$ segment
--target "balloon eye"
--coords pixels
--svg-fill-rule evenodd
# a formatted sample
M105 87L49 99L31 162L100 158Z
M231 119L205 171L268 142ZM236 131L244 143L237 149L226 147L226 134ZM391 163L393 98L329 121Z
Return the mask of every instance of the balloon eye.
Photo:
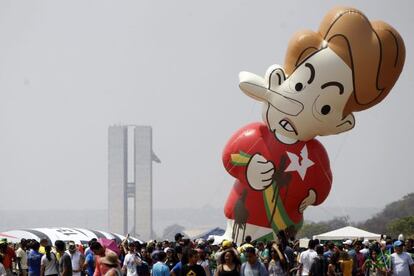
M303 84L299 82L297 84L296 82L295 89L297 92L298 92L302 90L303 88Z
M326 115L330 112L331 108L329 105L324 105L321 109L321 114Z

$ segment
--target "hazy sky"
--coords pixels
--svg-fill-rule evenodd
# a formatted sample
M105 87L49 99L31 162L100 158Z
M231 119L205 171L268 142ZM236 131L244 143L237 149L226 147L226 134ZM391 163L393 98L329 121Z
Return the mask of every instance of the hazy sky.
M75 208L102 209L107 207L107 127L114 124L143 124L153 126L154 150L163 163L154 165L154 208L182 207L223 206L234 180L223 168L221 158L222 149L233 132L251 122L261 120L261 104L244 95L238 88L238 72L244 70L263 75L268 66L275 63L283 64L287 43L294 32L305 28L316 30L325 13L336 4L345 4L361 9L371 20L381 19L395 27L405 40L407 54L405 67L399 80L385 101L372 109L356 114L356 128L347 133L320 139L329 152L334 179L332 191L321 208L332 206L381 206L413 191L414 153L413 107L414 103L413 17L414 1L208 1L22 1L2 0L0 7L0 209L33 209Z

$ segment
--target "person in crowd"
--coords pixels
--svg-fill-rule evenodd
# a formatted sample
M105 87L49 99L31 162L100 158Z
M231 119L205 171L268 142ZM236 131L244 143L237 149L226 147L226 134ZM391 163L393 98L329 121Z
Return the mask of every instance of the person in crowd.
M178 262L178 258L173 248L168 247L164 249L164 251L166 254L166 260L165 262L168 267L169 267L169 272Z
M324 256L324 250L323 246L319 245L316 246L316 251L317 255L314 259L308 274L310 276L326 276L328 269L328 264L327 260Z
M199 256L199 258L197 262L198 265L202 266L205 271L206 276L211 276L209 265L209 261L206 254L205 249L201 248L197 248L196 251L198 252Z
M364 272L362 268L362 264L363 265L365 261L365 255L359 251L362 249L362 242L358 240L357 240L354 245L355 253L355 257L353 258L354 264L354 271L353 275L360 276L364 276Z
M174 237L175 242L175 246L179 245L183 245L181 243L182 241L182 237L183 239L184 235L180 233L176 233Z
M218 265L214 275L217 276L236 276L240 275L241 264L240 261L234 251L228 249L222 253L221 256L220 265Z
M49 243L47 239L46 238L43 238L41 239L40 240L39 254L40 253L43 255L47 254L46 253L45 248L48 244L49 246Z
M247 235L245 238L244 242L243 242L239 245L242 246L246 244L250 244L251 246L252 238L250 235Z
M385 270L385 265L382 261L381 258L378 258L378 250L371 250L369 255L366 259L362 267L362 271L363 271L365 276L380 276L385 275L386 269Z
M0 254L1 254L3 258L3 262L2 263L5 269L8 276L13 276L12 269L12 265L16 258L15 251L12 247L9 246L6 238L4 238L0 240Z
M215 253L215 258L218 266L220 264L221 256L221 254L225 251L229 249L234 250L235 254L238 254L237 250L233 247L233 243L231 241L227 240L223 240L221 244L221 246L219 250Z
M147 248L142 248L140 254L141 252L141 259L146 262L146 263L151 269L153 262L153 261L149 252L149 251L147 250L152 248L151 246L147 246Z
M89 276L91 276L94 274L95 266L95 256L93 252L90 248L90 247L92 243L97 241L97 239L91 239L88 243L88 247L85 251L85 261L83 265L83 270L87 272L85 273Z
M106 256L111 253L113 253L116 255L113 251L104 247L98 242L93 242L90 247L93 252L95 256L95 267L94 276L98 276L105 275L111 267L111 266L106 265L101 263L101 259L102 259Z
M117 254L110 250L106 252L105 256L100 259L101 272L102 271L107 271L102 275L109 276L121 276L123 275L120 269L120 262Z
M340 252L340 259L339 261L342 273L343 273L343 276L351 276L353 271L353 261L351 257L349 256L348 252L344 250L345 251Z
M170 271L168 266L165 263L167 256L167 255L164 251L160 251L158 254L157 259L158 261L153 265L152 272L152 276L168 276L170 275Z
M200 265L197 264L199 257L199 256L198 252L194 249L189 249L188 254L188 262L182 266L181 272L181 276L185 276L189 275L194 276L206 276L204 268Z
M69 241L68 244L68 249L66 253L70 256L71 260L72 268L72 272L73 276L81 276L81 274L83 266L85 259L84 255L79 251L74 241Z
M59 274L58 271L58 263L56 255L52 252L51 253L52 248L50 245L46 245L45 248L45 254L42 256L41 261L41 276L56 276Z
M370 253L369 246L370 248L370 243L368 239L365 239L362 243L362 248L358 251L363 254L366 260L370 255Z
M174 276L180 276L181 274L182 269L183 265L187 264L188 260L188 250L185 250L185 252L182 251L184 251L182 247L181 246L177 246L175 250L176 250L179 261L173 268L170 272L171 275Z
M3 260L3 256L4 255L0 254L0 276L7 276L7 273L5 267L4 269Z
M299 257L299 265L300 263L299 270L299 275L303 276L307 276L308 274L314 259L317 255L316 251L314 250L316 245L315 240L310 239L308 245L308 249L301 253Z
M31 276L40 276L41 264L41 259L43 255L39 252L40 243L36 241L34 241L31 246L31 249L28 254L28 275Z
M260 261L261 262L267 267L268 263L269 263L270 257L269 249L266 247L265 246L264 242L260 241L256 244L257 248L257 254Z
M137 270L137 266L141 264L141 260L136 253L135 249L135 243L131 241L128 245L128 254L125 256L122 269L122 272L128 276L138 276Z
M247 262L243 263L241 267L241 273L239 273L243 276L268 276L268 272L266 269L265 265L259 261L257 257L255 248L251 247L247 247L245 251L247 260Z
M288 275L288 263L287 258L283 255L278 246L275 242L271 248L270 253L271 259L269 262L268 268L269 276L284 276Z
M16 268L19 275L20 276L27 276L28 272L27 257L27 251L26 253L27 247L27 240L23 238L24 239L21 239L19 247L16 251L15 253L16 257Z
M334 252L330 258L327 271L327 276L342 276L342 274L339 262L339 257L340 253L338 252Z
M391 254L391 265L392 275L395 276L409 276L414 275L414 262L410 255L406 252L403 252L403 242L399 240L398 240L393 243L395 253Z
M331 241L329 241L325 243L325 245L327 249L323 254L324 258L326 259L329 264L330 260L330 259L334 253L335 244Z
M59 259L59 266L58 264L59 270L59 275L62 276L72 276L72 264L70 256L66 251L66 245L63 241L59 240L58 240L56 241L55 242L55 246L57 254L59 254L60 258Z

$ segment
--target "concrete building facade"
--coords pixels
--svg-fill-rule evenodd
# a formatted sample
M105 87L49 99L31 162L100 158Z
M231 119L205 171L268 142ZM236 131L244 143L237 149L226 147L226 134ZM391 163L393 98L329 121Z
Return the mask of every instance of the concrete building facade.
M152 149L152 128L149 126L140 126L122 125L120 126L111 126L108 130L108 218L109 231L126 234L130 233L143 240L148 240L152 238L153 234L152 209L152 162L159 162ZM132 207L132 225L128 225L129 211ZM132 202L127 200L132 197ZM128 203L132 204L134 206L128 206Z

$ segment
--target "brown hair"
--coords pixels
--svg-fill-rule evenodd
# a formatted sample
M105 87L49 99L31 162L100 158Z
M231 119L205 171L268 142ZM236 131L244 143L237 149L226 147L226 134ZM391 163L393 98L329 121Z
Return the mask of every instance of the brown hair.
M309 56L326 47L331 49L352 69L354 90L345 107L343 113L344 117L354 111L360 111L374 106L385 98L394 85L402 70L405 58L405 48L403 40L397 31L385 22L379 21L371 22L357 9L339 7L332 10L327 14L320 25L318 33L308 30L297 33L291 40L288 47L285 60L285 71L289 75Z

